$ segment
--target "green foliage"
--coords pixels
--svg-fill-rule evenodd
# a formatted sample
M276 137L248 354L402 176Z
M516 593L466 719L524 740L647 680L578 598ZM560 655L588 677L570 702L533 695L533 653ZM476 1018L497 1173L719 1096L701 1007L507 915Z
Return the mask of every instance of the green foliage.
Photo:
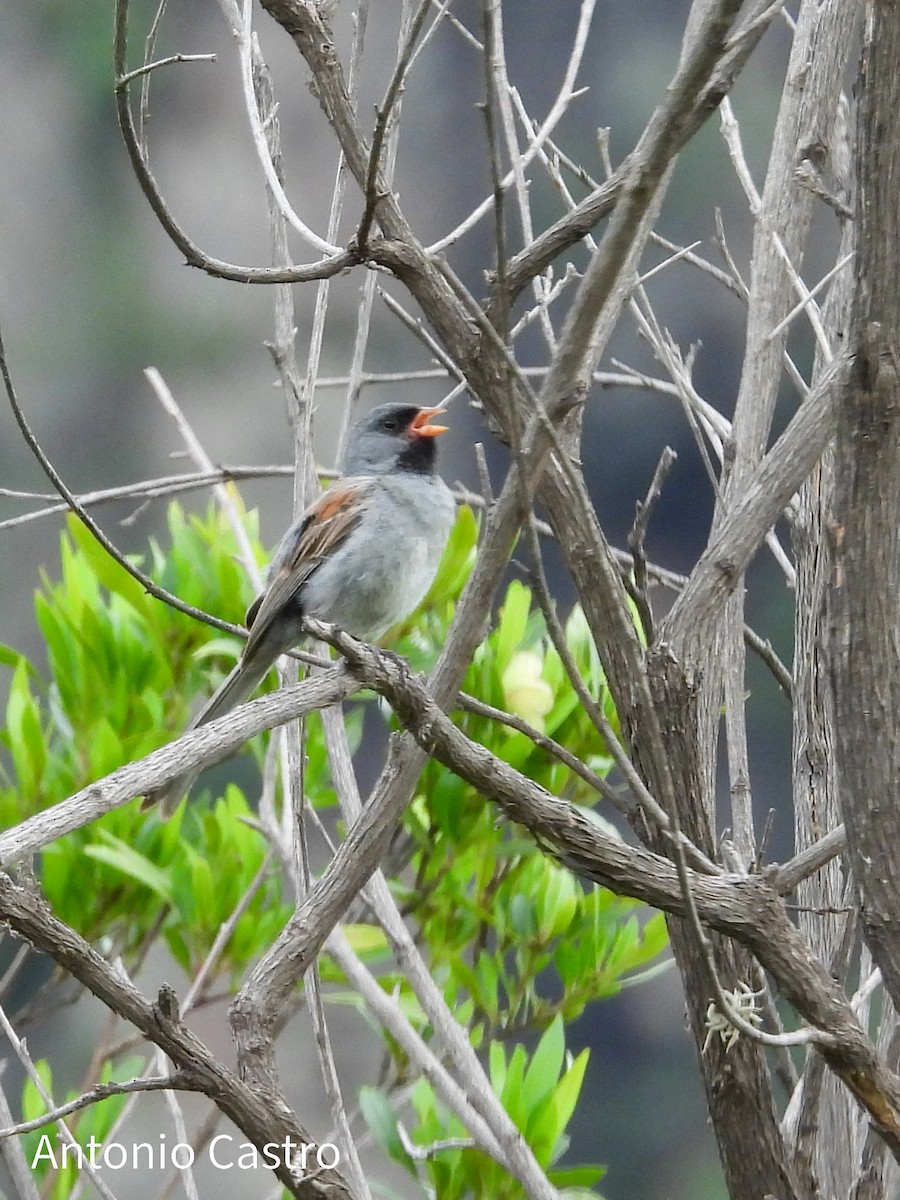
M430 761L405 820L409 864L393 887L445 998L489 1064L492 1086L552 1180L570 1200L590 1194L602 1168L559 1166L587 1064L587 1050L574 1055L566 1045L566 1028L588 1004L656 971L666 935L662 918L601 888L587 887L498 815L464 782ZM47 680L16 651L0 646L0 665L12 673L1 743L7 760L0 776L0 819L8 827L163 744L185 727L195 703L233 663L241 646L155 601L72 520L61 538L59 579L44 578L34 606L47 649ZM231 784L210 802L184 805L167 824L130 804L47 847L35 867L40 886L56 913L89 939L133 962L158 934L188 976L199 971L224 924L232 927L206 987L232 987L277 935L288 915L279 874L265 869L269 846L246 819L252 814L242 790ZM466 675L465 690L488 704L517 715L604 775L612 760L569 682L527 587L513 579ZM392 1064L392 1089L363 1089L360 1107L378 1145L443 1200L519 1198L522 1187L465 1142L466 1133L423 1078L415 1079L399 1045L381 1033ZM190 518L175 504L169 510L167 547L151 544L143 566L163 585L198 607L238 622L252 597L229 528L217 511ZM419 670L431 665L443 643L476 552L477 522L464 507L424 608L395 633L393 646ZM453 716L466 733L531 778L592 814L598 797L588 784L524 733L484 716L458 712ZM426 1039L432 1032L381 931L365 923L346 927L347 937ZM616 716L584 617L576 608L565 621L565 636L583 679L616 729ZM316 808L335 804L319 723L311 719L307 732L306 788ZM334 965L324 960L326 999L363 1006ZM112 1123L119 1101L89 1109L81 1120ZM347 711L351 744L359 743L362 708ZM65 1172L47 1182L48 1195L65 1195ZM260 737L247 748L259 764L265 741ZM246 516L248 531L261 557L254 519ZM125 1067L119 1062L103 1066L108 1078ZM25 1088L29 1112L40 1101ZM408 1140L428 1153L410 1153Z
M554 1166L568 1145L565 1133L580 1091L588 1059L587 1049L573 1059L566 1053L563 1020L558 1016L547 1028L530 1057L521 1044L508 1051L500 1040L490 1043L489 1066L491 1086L530 1145L536 1159L563 1196L571 1200L602 1177L604 1170L600 1166L561 1168ZM445 1200L474 1196L489 1197L493 1200L519 1200L524 1190L492 1160L467 1144L466 1132L457 1119L437 1102L432 1087L422 1078L412 1088L411 1104L417 1120L414 1140L425 1146L442 1148L424 1162L431 1193ZM377 1144L415 1177L421 1161L411 1155L399 1135L399 1116L386 1094L367 1087L360 1096L361 1110Z
M165 743L187 723L194 698L215 685L211 675L231 666L240 649L239 640L217 637L213 654L207 629L157 601L104 552L76 519L70 519L60 541L61 579L44 578L35 600L35 614L46 644L49 680L44 682L32 666L10 652L3 657L14 669L1 741L10 765L0 778L0 819L6 828ZM228 918L268 852L263 838L239 819L250 814L245 800L235 789L208 811L201 806L183 809L167 824L152 815L139 818L135 802L48 846L40 858L39 882L56 913L90 940L104 940L126 956L139 946L165 906L163 933L181 966L193 973L203 961L221 924ZM228 527L219 514L188 518L176 504L169 511L170 548L149 547L150 572L193 603L238 622L251 596ZM273 877L265 882L238 923L222 957L221 970L234 979L266 946L287 918L279 881ZM321 786L323 803L334 803L321 747L308 767L311 787ZM206 564L203 573L192 569L197 560ZM249 532L255 537L255 521L248 517ZM261 755L260 739L251 751ZM204 891L204 878L216 881Z

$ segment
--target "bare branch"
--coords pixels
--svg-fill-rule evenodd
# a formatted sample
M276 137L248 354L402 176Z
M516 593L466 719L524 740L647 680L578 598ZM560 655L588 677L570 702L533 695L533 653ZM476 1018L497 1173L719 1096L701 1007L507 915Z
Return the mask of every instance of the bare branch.
M628 536L628 544L633 556L636 596L644 631L648 641L653 641L654 623L647 587L647 563L645 549L646 533L652 513L659 500L666 479L678 456L668 445L661 454L644 501L637 503L635 518Z
M18 400L9 369L2 337L0 331L0 368L9 402L17 424L26 443L51 483L92 535L110 556L149 593L177 610L217 629L241 636L240 628L218 619L186 603L155 583L151 578L137 568L110 540L67 486L48 458L30 427Z
M163 1076L137 1078L129 1081L98 1084L89 1091L64 1104L54 1107L44 1114L31 1120L9 1125L0 1130L0 1139L5 1139L33 1131L66 1116L110 1097L163 1090L178 1090L197 1091L196 1084L191 1085L182 1074L177 1072Z
M214 53L206 54L185 54L177 53L153 62L146 63L141 67L126 73L117 80L118 85L126 86L136 79L162 67L177 63L212 62L217 62L217 57Z
M116 0L116 29L115 52L116 86L115 90L120 128L137 179L154 213L167 234L185 257L188 264L215 276L243 283L266 284L301 282L331 277L360 261L358 255L350 250L328 257L315 264L282 268L241 268L206 255L183 231L169 209L147 164L134 123L129 97L128 73L126 68L128 0Z
M358 642L334 627L310 622L312 633L338 647L360 679L387 697L398 716L427 751L500 806L510 819L524 824L576 872L623 894L633 895L667 911L684 915L688 909L676 867L664 859L612 839L565 801L553 796L482 747L468 740L431 699L424 685L399 660ZM764 876L707 876L688 871L689 893L700 921L746 945L776 979L785 996L822 1036L817 1041L831 1066L875 1120L895 1155L900 1157L900 1080L887 1071L827 968L816 959L789 920L780 901ZM305 917L315 920L315 904Z
M836 394L847 367L846 355L838 358L823 372L809 396L742 490L664 622L661 635L678 643L689 633L694 642L702 640L721 605L735 586L744 568L803 480L818 460L834 433L836 417Z
M560 219L510 262L508 276L508 285L513 298L533 276L541 271L567 248L580 240L617 206L625 186L632 177L641 148L641 144L621 165L612 177L580 204L574 212ZM673 130L672 154L677 153L702 125L729 87L781 5L758 5L757 17L748 15L747 21L726 44L726 52L695 102Z
M258 1147L290 1138L294 1144L316 1145L315 1140L304 1130L282 1098L270 1091L255 1091L242 1084L181 1021L173 992L165 986L152 1006L131 983L113 969L84 939L55 917L36 895L13 882L8 875L0 873L0 912L7 923L37 949L48 955L111 1009L136 1028L169 1057L191 1087L215 1099L217 1105ZM350 1195L338 1171L322 1168L309 1177L301 1175L289 1164L282 1162L273 1170L292 1196L302 1200L350 1200Z
M0 834L0 864L6 867L25 858L56 839L88 824L100 816L165 783L184 772L225 758L255 734L298 717L304 713L338 702L357 689L358 683L339 668L333 668L329 673L257 699L155 751L143 759L132 762Z

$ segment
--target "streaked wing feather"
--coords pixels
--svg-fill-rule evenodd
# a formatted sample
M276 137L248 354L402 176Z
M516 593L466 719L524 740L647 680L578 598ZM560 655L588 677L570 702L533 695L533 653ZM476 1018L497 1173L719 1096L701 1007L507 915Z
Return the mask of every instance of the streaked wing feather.
M278 613L295 598L298 591L316 568L342 543L361 520L364 506L360 502L365 493L367 480L356 479L334 486L308 508L297 523L292 543L283 544L274 562L275 570L264 593L248 609L248 621L253 624L247 649L259 642Z

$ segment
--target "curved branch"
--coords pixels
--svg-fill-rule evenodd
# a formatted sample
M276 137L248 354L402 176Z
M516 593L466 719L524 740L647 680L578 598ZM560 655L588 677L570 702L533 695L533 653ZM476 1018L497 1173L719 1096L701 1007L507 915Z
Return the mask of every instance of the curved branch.
M0 371L13 415L25 441L53 486L90 533L110 556L151 595L180 612L224 632L246 637L246 631L188 604L163 588L131 562L113 543L66 484L50 461L32 430L19 403L8 365L2 335L0 330Z
M422 748L498 806L509 819L527 827L540 843L580 876L679 916L687 916L687 906L675 864L662 856L622 843L602 830L569 803L553 795L468 738L432 700L421 677L414 676L402 660L356 641L334 627L315 623L314 634L339 649L360 681L383 695ZM688 870L687 879L698 917L705 925L731 937L751 951L776 980L784 996L812 1026L826 1036L816 1045L819 1052L869 1113L894 1154L900 1160L900 1079L886 1068L840 987L789 919L782 900L768 874L708 876ZM297 969L297 929L293 921L282 936L285 949L293 935L292 968ZM308 941L318 915L314 907L306 913L301 937ZM367 821L365 811L351 832Z
M361 262L360 255L351 248L308 265L266 268L241 267L208 256L189 237L180 226L171 212L146 161L135 126L129 99L129 84L132 76L126 68L128 0L116 0L115 51L115 91L118 120L128 154L138 182L154 213L169 237L184 255L187 263L217 277L237 282L255 284L270 284L304 282L332 277Z
M57 918L33 890L16 884L7 874L0 872L0 917L14 931L72 975L112 1011L131 1024L170 1058L188 1086L203 1093L260 1148L268 1144L316 1145L279 1094L251 1089L240 1081L182 1022L174 993L165 984L153 1005L85 940ZM352 1200L342 1176L335 1169L320 1168L304 1178L282 1159L273 1171L296 1200Z
M359 688L358 681L339 666L309 678L296 685L259 698L208 724L190 732L168 745L122 767L58 803L39 812L0 834L0 870L20 861L66 834L82 827L138 796L162 786L187 770L219 761L229 756L252 736L307 713L342 701Z
M510 304L535 276L547 268L559 254L580 241L606 216L613 211L644 152L643 139L608 180L580 203L576 209L561 218L509 262L506 277ZM756 5L757 12L748 14L744 23L726 43L725 51L709 80L673 131L673 153L677 153L697 132L726 93L782 5L773 6L766 1Z

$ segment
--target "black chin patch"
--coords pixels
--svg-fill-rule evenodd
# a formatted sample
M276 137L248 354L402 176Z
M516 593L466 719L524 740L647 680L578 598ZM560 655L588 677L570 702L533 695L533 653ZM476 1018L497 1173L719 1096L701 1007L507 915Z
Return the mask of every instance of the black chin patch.
M434 436L424 436L413 433L409 438L406 445L397 459L397 464L400 469L418 473L432 473L436 461L437 449Z

